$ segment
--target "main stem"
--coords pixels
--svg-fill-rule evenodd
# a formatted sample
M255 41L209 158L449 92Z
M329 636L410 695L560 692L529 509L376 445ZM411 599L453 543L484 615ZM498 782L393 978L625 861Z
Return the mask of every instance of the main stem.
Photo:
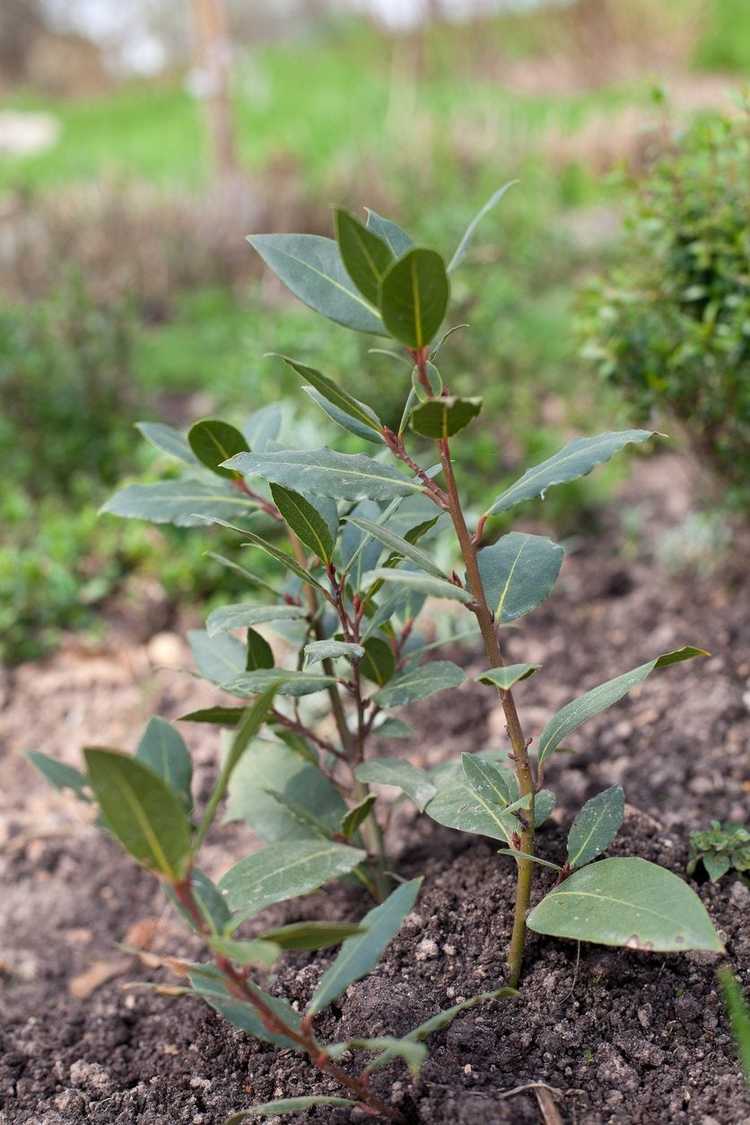
M464 515L452 465L448 440L443 439L438 442L449 502L449 510L465 564L468 583L474 599L473 609L479 625L490 667L499 667L504 663L493 615L486 600L477 559L477 546L468 529ZM534 839L534 807L535 783L528 756L528 747L511 690L498 689L512 748L512 756L521 796L530 796L530 802L524 821L520 850L533 855ZM517 878L513 928L508 958L509 986L517 987L521 973L526 931L526 916L529 909L534 870L533 861L518 859L517 864Z

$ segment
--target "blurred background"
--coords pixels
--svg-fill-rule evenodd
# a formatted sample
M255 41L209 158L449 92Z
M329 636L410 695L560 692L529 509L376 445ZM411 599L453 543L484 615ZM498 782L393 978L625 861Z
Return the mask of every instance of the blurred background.
M142 417L182 426L216 411L234 421L283 394L303 414L295 388L264 353L273 348L312 363L375 403L383 417L396 416L404 389L387 360L367 352L372 342L322 321L281 291L243 240L248 231L330 232L330 205L371 206L448 254L477 208L503 181L521 180L483 224L466 267L456 275L452 319L472 326L454 336L443 360L453 389L485 396L485 413L464 439L465 483L476 503L531 459L540 459L573 434L651 420L674 437L664 467L666 517L656 528L636 495L617 501L618 550L655 552L666 567L708 569L720 563L750 506L750 231L750 130L742 91L750 70L750 4L745 0L211 0L4 0L0 9L0 513L0 661L8 667L52 653L65 637L93 646L115 625L144 640L230 590L202 535L96 517L98 507L119 480L156 479L165 471L132 428ZM619 463L546 501L543 521L560 535L594 530L627 465Z

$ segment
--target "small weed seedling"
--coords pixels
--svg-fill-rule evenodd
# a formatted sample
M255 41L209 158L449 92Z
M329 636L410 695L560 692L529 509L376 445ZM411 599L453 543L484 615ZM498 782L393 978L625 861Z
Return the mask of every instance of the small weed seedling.
M454 476L453 438L480 414L482 399L451 394L436 365L451 330L440 335L449 301L450 275L460 265L481 214L499 200L500 189L468 229L447 267L435 250L414 246L404 230L369 211L366 224L344 211L336 211L336 241L314 235L265 235L249 239L266 263L295 294L315 311L355 331L391 337L408 363L402 417L395 430L373 408L309 365L283 357L309 397L335 423L371 446L371 455L296 447L278 405L256 412L241 429L212 418L194 424L187 437L163 424L141 424L141 433L184 468L181 476L150 485L129 485L107 503L106 512L181 525L217 524L235 530L244 548L265 553L280 578L233 560L220 560L245 577L257 596L249 601L216 609L190 638L198 672L239 701L183 716L226 728L224 762L202 818L193 822L190 757L178 732L161 719L152 720L133 758L105 749L87 749L87 775L62 767L39 753L33 761L56 784L93 796L105 826L141 864L155 872L214 958L209 964L188 965L189 987L239 1026L279 1046L302 1050L350 1094L350 1103L398 1119L368 1086L368 1072L399 1054L416 1071L424 1053L422 1040L458 1010L439 1015L401 1040L373 1039L324 1047L313 1036L314 1017L352 982L369 971L417 897L418 880L395 887L371 784L393 787L439 822L500 840L517 869L515 916L509 955L508 985L515 989L520 975L535 864L535 828L550 814L555 798L543 785L545 766L576 727L619 700L654 672L702 653L691 647L664 654L589 691L554 715L532 744L513 697L517 686L538 671L536 664L504 664L499 631L535 608L553 589L564 550L546 537L514 531L493 535L494 518L588 472L630 444L648 440L649 430L607 433L575 440L507 486L471 527ZM623 817L623 796L619 787L604 791L579 811L570 832L567 861L556 886L528 916L528 924L540 933L654 951L722 948L699 898L675 875L638 857L591 862L608 846ZM503 707L510 749L466 756L431 773L371 749L381 738L410 738L411 730L395 713L413 701L459 686L466 673L451 660L435 659L416 622L427 597L447 600L465 609L487 661L478 677ZM355 929L325 922L268 930L249 940L235 930L265 907L310 892L336 877L355 876L378 902ZM304 1017L250 979L252 968L269 968L285 948L318 948L345 939L340 955L325 973ZM195 865L200 847L226 795L228 817L244 819L269 846L240 861L216 888ZM370 1066L357 1078L342 1069L336 1059L348 1045L373 1052ZM292 1099L271 1107L277 1112L320 1103L320 1098ZM281 637L281 659L258 629L261 624ZM452 533L452 559L442 549Z
M702 865L711 881L717 881L731 870L743 874L750 870L750 831L743 825L735 823L726 823L722 825L719 821L712 821L709 829L693 832L690 836L690 851L687 872L692 875L698 866Z

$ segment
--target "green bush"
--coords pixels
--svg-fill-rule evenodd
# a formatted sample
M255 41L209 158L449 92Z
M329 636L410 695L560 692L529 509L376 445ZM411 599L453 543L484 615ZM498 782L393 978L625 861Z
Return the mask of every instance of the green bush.
M726 502L750 508L750 161L750 119L745 115L736 120L712 119L696 123L673 152L659 162L643 185L629 219L619 264L584 296L582 326L585 354L595 362L602 377L622 390L641 419L655 411L677 422L704 465L724 483Z

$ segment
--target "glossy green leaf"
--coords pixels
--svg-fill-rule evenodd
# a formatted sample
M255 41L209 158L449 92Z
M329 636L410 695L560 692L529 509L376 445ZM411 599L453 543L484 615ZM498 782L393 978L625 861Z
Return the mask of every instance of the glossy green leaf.
M208 945L215 952L242 966L250 966L267 969L272 968L281 955L281 947L267 940L258 939L244 940L239 940L221 936L217 936L209 940Z
M380 294L380 308L384 325L393 337L409 347L416 349L427 346L439 330L446 312L450 291L450 287L443 260L437 252L422 248L413 248L391 266L383 279Z
M344 209L336 209L334 213L335 231L340 254L347 273L358 289L371 305L378 306L381 283L395 256L389 244Z
M400 257L412 247L413 241L407 233L391 220L385 218L370 208L364 208L367 212L367 219L366 226L385 241L392 251L395 257Z
M494 837L501 839L507 830L511 813L520 808L528 808L531 802L530 796L518 798L508 803L508 791L502 771L498 769L491 763L472 754L462 754L461 762L466 784L485 817L495 825ZM519 826L515 819L514 828Z
M519 503L539 496L544 497L549 487L571 481L587 474L597 465L607 461L628 444L643 442L656 435L654 431L638 430L628 430L617 432L609 432L595 436L575 439L548 459L527 471L523 476L500 495L487 513L493 515L507 510Z
M374 700L380 707L387 708L401 706L429 696L437 692L458 686L466 679L463 670L451 661L432 661L401 673L375 695Z
M222 934L228 925L231 916L225 900L216 886L208 876L198 868L192 867L191 880L193 896L205 921L213 934ZM167 885L165 889L168 896L191 929L196 930L196 923L192 916L175 897L171 888Z
M411 415L411 424L414 431L423 436L435 439L447 439L466 427L481 412L482 398L460 398L453 395L429 399L416 408Z
M361 825L367 818L370 814L375 803L376 799L375 795L369 794L354 806L350 808L342 820L340 830L342 835L348 839L352 839Z
M238 453L249 451L249 446L242 432L232 425L217 419L204 419L194 424L188 434L189 445L198 460L210 470L220 476L234 478L236 474L222 467L222 463Z
M233 680L245 671L246 652L244 646L236 637L224 634L212 637L202 630L190 630L187 635L193 657L200 676L220 686Z
M423 811L428 802L436 795L437 789L425 772L404 759L386 758L371 759L359 765L355 771L356 778L362 782L392 786L400 789Z
M299 1045L285 1036L272 1033L267 1030L258 1012L252 1005L233 996L228 990L222 976L211 966L207 966L205 971L191 972L189 979L194 992L204 1000L232 1025L264 1042L286 1049L300 1051ZM287 1026L298 1029L301 1021L300 1016L287 1002L263 992L251 979L245 983L249 990L263 1000Z
M348 938L366 932L360 924L319 921L304 921L287 925L268 930L260 935L263 940L275 943L284 950L303 951L318 950L339 944Z
M256 474L271 482L287 487L296 487L308 494L347 500L369 499L382 500L422 492L422 485L387 465L361 454L344 454L325 449L269 452L261 455L241 454L228 464L247 475Z
M417 878L401 885L382 903L368 912L361 922L367 933L347 939L343 944L336 959L323 975L308 1007L308 1015L314 1015L323 1010L347 989L349 985L369 973L399 929L405 916L410 912L416 900L423 879Z
M363 584L368 585L378 581L398 584L428 596L459 601L466 605L473 600L470 591L458 586L446 579L433 577L432 575L420 574L410 570L384 567L376 567L363 576Z
M136 758L155 772L180 799L189 812L192 808L192 762L187 746L179 733L165 719L155 716L149 722L136 750Z
M546 537L511 531L492 545L479 550L477 559L487 603L501 625L512 621L536 608L550 593L558 576L564 555L563 548Z
M722 966L718 971L718 976L738 1056L742 1066L746 1084L750 1084L750 1008L737 979L728 966Z
M270 644L256 629L248 628L246 636L246 650L245 671L250 672L272 669L274 665L274 656Z
M519 181L514 180L507 183L494 192L471 221L460 241L458 246L447 268L449 273L456 269L463 259L475 232L482 219L492 210L503 197L509 188Z
M178 721L194 722L229 727L236 727L246 710L245 706L225 707L217 706L209 708L201 709L186 714L179 717Z
M537 746L538 759L541 764L562 743L565 738L587 720L620 700L654 671L693 657L707 655L704 650L688 646L663 655L611 680L604 682L582 696L572 701L555 714L543 730Z
M330 563L333 554L334 539L325 520L311 503L298 493L273 482L270 487L274 501L288 526L310 550L314 552L323 563Z
M381 445L385 442L380 433L365 425L358 420L336 406L311 385L305 385L302 389L309 398L336 424L366 441Z
M79 798L87 802L91 800L88 790L89 785L88 780L81 771L38 751L28 751L25 756L31 763L45 778L54 788L61 791L69 789Z
M247 628L259 624L283 620L298 620L306 618L306 611L302 606L290 605L262 606L244 603L238 603L221 607L211 612L206 620L206 631L209 637L240 628Z
M406 1038L401 1039L388 1036L371 1038L352 1039L326 1046L327 1052L332 1059L337 1059L349 1051L365 1051L376 1056L365 1068L364 1073L369 1073L391 1063L397 1057L402 1058L414 1078L418 1077L427 1055L427 1048L420 1042Z
M670 871L637 857L604 859L577 871L547 895L531 912L527 921L529 928L538 933L643 951L664 952L684 952L690 950L722 952L723 947L702 902L686 883Z
M416 546L407 539L396 534L385 525L351 514L346 520L372 537L390 550L402 557L407 558L427 573L447 582L447 577L444 573L434 562L431 556Z
M200 526L209 520L240 518L252 515L257 509L257 504L228 483L206 483L193 477L186 477L152 484L132 484L116 492L99 511L123 517L143 519L157 524L168 523L183 527Z
M287 553L277 548L259 536L245 528L239 527L221 519L214 518L209 521L239 533L244 537L243 547L257 547L307 584L320 591L324 589L308 570L303 567Z
M222 686L231 694L244 697L264 692L272 686L276 686L281 695L303 696L324 690L336 682L335 677L307 672L280 668L272 668L248 672L244 672Z
M396 658L392 647L384 638L376 636L367 637L364 646L365 654L360 665L360 671L363 676L382 687L391 680L396 670Z
M346 658L350 660L359 660L365 655L365 648L360 644L339 641L334 639L328 639L307 643L304 648L307 665L312 665L318 662L329 659Z
M445 826L511 843L513 833L519 831L520 823L515 814L505 811L513 805L517 791L512 773L508 770L496 770L493 779L493 802L479 801L474 790L465 779L450 777L439 785L437 795L426 805L426 812L432 819ZM506 799L504 806L500 802L504 794Z
M383 425L375 412L367 405L356 399L332 380L315 369L297 362L286 356L280 356L290 367L333 407L375 434L380 439L382 435Z
M269 905L307 894L328 882L350 872L366 859L366 852L336 843L318 840L301 840L292 842L278 842L241 860L226 873L220 882L220 890L225 893L235 923L250 918Z
M136 428L154 447L172 457L192 466L199 464L198 460L190 447L186 435L173 427L162 423L144 422L136 422Z
M567 850L567 862L571 868L580 868L592 861L607 848L617 834L624 817L624 794L621 787L615 786L601 792L584 804L576 816L568 835Z
M179 797L150 768L134 758L107 749L87 748L84 752L89 783L110 831L137 862L172 882L176 882L185 875L191 856L191 833L189 820Z
M542 665L521 663L489 669L478 674L476 678L479 682L493 685L505 691L510 690L515 684L532 676Z
M342 1097L318 1095L306 1096L280 1099L258 1105L234 1114L224 1122L224 1125L242 1125L254 1117L272 1117L292 1113L297 1113L320 1106L347 1107L355 1108L358 1103Z
M354 330L369 333L384 334L383 325L376 311L361 295L347 273L335 241L331 239L311 234L268 234L248 236L248 240L267 265L279 278L304 304L333 321Z

